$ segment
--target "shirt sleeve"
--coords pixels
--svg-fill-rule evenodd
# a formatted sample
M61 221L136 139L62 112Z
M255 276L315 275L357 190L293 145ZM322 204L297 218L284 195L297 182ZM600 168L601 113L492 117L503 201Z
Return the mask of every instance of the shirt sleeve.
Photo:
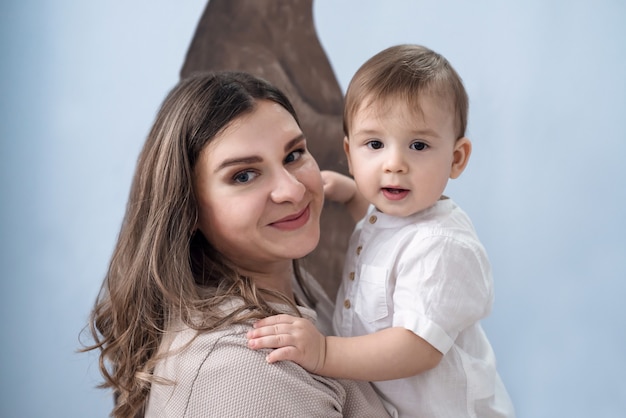
M396 268L397 279L393 296L394 312L393 323L411 330L424 339L444 354L451 348L457 336L461 331L488 315L491 309L493 298L493 291L491 269L484 248L477 240L441 235L432 235L415 241L406 247L402 253Z

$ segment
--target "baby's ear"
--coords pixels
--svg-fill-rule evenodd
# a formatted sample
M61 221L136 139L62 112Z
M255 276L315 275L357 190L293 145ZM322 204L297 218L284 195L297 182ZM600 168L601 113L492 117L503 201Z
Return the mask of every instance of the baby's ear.
M467 137L462 137L456 141L453 153L453 159L450 174L450 179L455 179L459 177L462 173L467 165L471 154L472 146L471 142Z
M351 166L350 153L349 141L348 137L344 137L343 144L344 152L345 152L348 163L348 166L349 172L352 176L353 175Z

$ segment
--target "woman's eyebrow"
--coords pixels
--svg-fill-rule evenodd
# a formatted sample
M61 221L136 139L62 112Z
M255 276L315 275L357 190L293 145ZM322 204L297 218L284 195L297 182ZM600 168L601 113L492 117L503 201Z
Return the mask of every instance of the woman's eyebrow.
M287 152L297 144L305 140L304 135L305 134L301 133L299 135L291 140L284 146L285 152Z
M231 166L240 165L244 165L263 162L263 159L258 156L247 156L245 157L239 157L225 160L213 171L216 173L223 169Z
M263 159L259 156L246 156L244 157L237 157L229 159L224 160L214 171L214 174L221 170L228 167L238 165L244 165L263 162ZM297 144L305 140L304 136L301 132L299 135L286 143L284 148L286 153Z

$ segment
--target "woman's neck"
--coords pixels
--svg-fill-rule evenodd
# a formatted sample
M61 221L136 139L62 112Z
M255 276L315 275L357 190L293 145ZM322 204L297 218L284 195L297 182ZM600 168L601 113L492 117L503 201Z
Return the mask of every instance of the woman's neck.
M285 262L275 263L258 268L256 265L254 269L240 267L238 270L239 274L247 277L254 282L257 288L268 290L281 293L290 300L295 302L292 283L294 275L293 268L293 262L290 260ZM273 297L267 295L267 299L271 301Z

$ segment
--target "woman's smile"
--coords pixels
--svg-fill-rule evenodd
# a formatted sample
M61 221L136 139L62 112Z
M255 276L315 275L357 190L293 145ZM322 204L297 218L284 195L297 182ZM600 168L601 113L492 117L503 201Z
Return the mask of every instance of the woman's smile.
M274 227L281 230L294 230L298 229L303 226L307 223L310 217L310 207L308 204L305 208L297 213L290 215L271 223L270 226Z

